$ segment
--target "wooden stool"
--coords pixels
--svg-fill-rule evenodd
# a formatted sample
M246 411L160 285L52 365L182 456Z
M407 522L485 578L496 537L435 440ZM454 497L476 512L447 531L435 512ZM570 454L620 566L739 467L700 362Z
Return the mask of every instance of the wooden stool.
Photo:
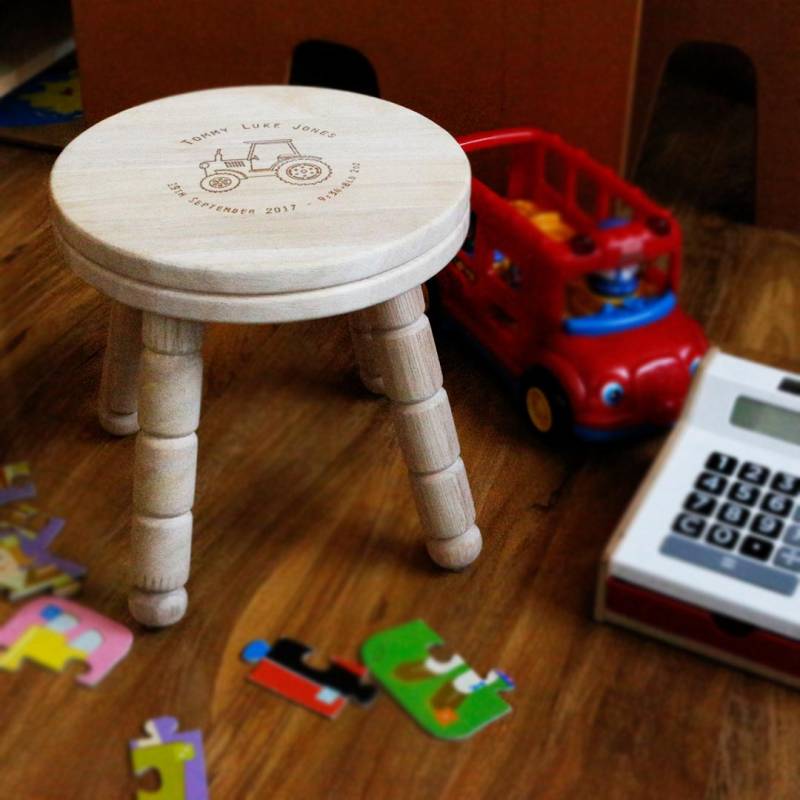
M129 109L88 129L65 149L52 169L51 184L56 234L73 271L114 300L100 390L100 420L107 431L121 436L137 431L133 496L131 613L146 626L166 626L182 618L187 606L186 582L189 573L202 375L201 346L205 321L282 323L347 313L362 377L369 389L387 394L432 558L443 567L462 569L476 558L482 545L472 499L420 287L453 257L465 237L469 214L470 167L460 147L445 131L416 112L370 97L325 89L270 86L217 89L166 98Z

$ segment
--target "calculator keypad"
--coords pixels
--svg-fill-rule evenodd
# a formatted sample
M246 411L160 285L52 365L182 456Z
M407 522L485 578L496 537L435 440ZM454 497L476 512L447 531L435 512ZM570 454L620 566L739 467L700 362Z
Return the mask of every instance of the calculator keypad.
M781 547L777 552L775 558L775 563L782 567L796 572L800 572L800 549L789 547Z
M745 462L739 470L738 475L740 479L759 486L763 486L766 482L769 476L769 471L767 467L750 462Z
M708 458L705 465L707 469L728 476L732 475L738 464L738 460L730 456L717 452L713 452Z
M732 503L724 503L720 509L717 516L723 522L730 525L741 526L745 525L751 513L742 506Z
M759 489L751 484L741 482L733 483L733 485L728 493L727 497L735 502L749 506L753 506L756 502L760 494Z
M715 499L711 496L701 492L693 491L688 496L684 504L684 508L688 511L700 514L709 515L713 513L717 504Z
M688 513L681 513L676 518L673 524L673 531L680 534L694 538L699 537L705 528L705 521L702 517ZM800 531L800 527L797 529Z
M784 540L787 544L795 546L800 546L800 525L790 525L785 534Z
M739 538L739 534L733 529L726 526L716 524L711 526L708 534L705 539L712 545L726 549L733 549Z
M778 472L774 476L770 486L771 489L788 495L794 498L800 495L800 477Z
M708 457L703 468L689 487L682 508L674 519L671 532L661 546L662 553L785 595L793 595L800 579L800 476L778 471L773 474L767 466L748 461L742 462L727 453L713 452Z
M781 495L769 493L764 498L761 504L762 509L772 514L784 517L788 515L793 505L792 500L788 497Z
M741 545L741 553L750 557L763 561L767 561L772 553L773 549L773 545L761 538L753 536L748 536Z
M712 472L702 472L695 483L695 487L699 490L715 495L721 495L724 491L727 485L726 479L720 475Z
M767 537L775 539L779 536L783 527L783 522L779 519L773 516L766 514L757 514L752 523L751 530L755 533Z

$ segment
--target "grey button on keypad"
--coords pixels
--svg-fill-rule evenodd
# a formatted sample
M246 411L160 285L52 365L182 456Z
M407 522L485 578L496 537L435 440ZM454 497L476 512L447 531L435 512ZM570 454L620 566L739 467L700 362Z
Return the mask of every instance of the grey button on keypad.
M791 570L795 572L800 572L800 550L789 547L781 547L777 552L774 558L774 563L778 566Z
M715 549L698 543L691 539L670 535L664 541L660 549L661 553L744 581L749 583L790 597L796 589L798 582L797 576L765 566L757 562L734 555L727 551ZM798 569L800 572L800 551L798 557Z
M800 546L800 525L794 524L788 527L784 535L784 540L787 544Z

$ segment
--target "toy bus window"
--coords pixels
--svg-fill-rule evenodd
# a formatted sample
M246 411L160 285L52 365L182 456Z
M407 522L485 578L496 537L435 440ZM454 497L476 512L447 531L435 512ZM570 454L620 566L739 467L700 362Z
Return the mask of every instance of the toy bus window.
M544 162L544 175L546 183L561 194L565 191L567 166L564 158L560 153L552 149L546 151Z
M588 176L585 172L579 171L577 176L576 187L576 200L577 206L589 216L595 219L597 212L598 190L598 186L596 181Z
M471 211L468 229L465 240L461 249L466 255L474 256L475 250L475 240L477 224L477 219L476 212Z
M492 251L492 267L495 274L512 289L520 289L522 285L522 273L520 268L516 263L512 262L510 258L500 250L496 249Z

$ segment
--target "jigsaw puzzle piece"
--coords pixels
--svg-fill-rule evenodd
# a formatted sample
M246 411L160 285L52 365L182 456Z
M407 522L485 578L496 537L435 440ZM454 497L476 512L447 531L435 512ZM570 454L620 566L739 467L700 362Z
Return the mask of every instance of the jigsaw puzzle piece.
M46 627L36 626L31 626L13 643L11 647L0 656L0 668L9 671L17 671L23 660L27 659L55 671L62 671L70 660L83 660L83 651L70 647L62 634Z
M27 504L18 504L0 510L0 587L9 590L9 598L12 602L49 591L58 596L71 596L80 589L80 580L86 573L85 568L75 563L51 554L48 549L63 527L64 520L49 515Z
M249 680L271 690L287 699L318 713L330 719L335 719L346 704L346 699L336 690L321 685L266 657L257 664L248 676Z
M58 536L65 524L65 519L53 516L27 503L17 503L0 509L0 535L17 534L20 538L21 544L25 553L31 556L45 553L54 540Z
M146 720L143 727L148 736L138 740L134 740L134 744L140 747L144 747L168 741L173 741L172 737L178 732L179 724L177 718L165 716Z
M0 468L0 505L32 498L36 493L35 485L32 480L30 467L27 462L16 462L18 463L7 464Z
M89 609L67 600L52 601L45 597L26 603L0 630L0 645L8 648L0 657L0 669L15 671L25 658L55 671L62 671L69 661L78 660L88 664L90 670L77 676L77 681L85 685L94 686L127 654L134 638L128 629Z
M511 707L498 694L515 688L512 680L500 671L493 670L483 679L460 656L454 655L442 662L430 654L430 649L443 644L442 640L424 621L416 620L374 635L362 646L362 656L365 664L375 678L404 709L428 732L438 737L451 740L466 738L510 711Z
M376 686L362 682L368 671L363 666L341 659L330 659L330 665L324 670L313 667L306 662L306 658L313 651L309 646L295 640L284 638L278 640L269 652L269 658L279 664L316 683L329 688L365 706L375 698Z
M8 582L9 594L9 600L13 602L40 594L49 593L59 597L68 597L77 594L80 590L82 584L80 579L85 575L85 568L62 559L52 558L52 563L43 564L29 563L28 569L22 570L21 583L18 579ZM0 587L6 586L5 582L0 577Z
M208 800L208 793L203 745L200 731L178 731L178 719L164 716L146 721L144 727L148 737L130 742L131 758L135 774L140 775L151 769L157 769L161 777L161 788L157 793L141 791L137 794L137 800L201 800Z
M363 666L343 659L333 659L326 669L319 669L307 663L306 658L311 652L311 648L300 642L284 638L271 647L265 640L254 640L245 647L242 653L243 660L256 665L248 677L252 681L330 719L336 718L350 697L363 705L368 703L375 697L376 687L363 681L367 673Z
M154 792L143 790L137 791L137 800L186 800L184 766L194 758L194 750L190 744L175 742L177 743L161 744L132 749L131 758L134 773L139 776L152 769L159 773L161 784L160 788Z
M24 591L31 561L22 551L17 538L12 536L0 537L0 589L5 589L9 591L9 597L12 601Z

